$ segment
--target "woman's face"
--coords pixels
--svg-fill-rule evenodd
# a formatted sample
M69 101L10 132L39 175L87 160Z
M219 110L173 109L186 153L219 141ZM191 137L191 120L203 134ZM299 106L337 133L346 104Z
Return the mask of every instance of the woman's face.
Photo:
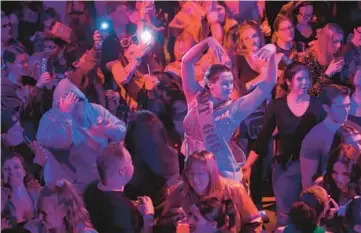
M307 5L299 8L299 13L297 15L297 22L304 25L309 24L313 16L313 6L311 5Z
M283 20L279 25L277 33L277 39L284 42L289 42L293 41L294 37L294 27L292 23L288 20Z
M333 179L336 185L339 190L343 190L348 187L346 186L348 185L350 180L350 176L349 172L347 168L344 164L340 162L336 162L333 167L332 176Z
M242 35L241 36L241 40L243 44L244 47L250 52L256 52L260 47L260 36L258 32L254 29L250 27L251 28L246 29Z
M226 15L225 10L225 9L222 5L216 4L216 12L218 12L218 19L220 23L224 23Z
M39 202L39 218L43 223L47 229L61 228L62 227L64 223L65 211L63 211L63 208L59 208L56 204L54 198L50 197L42 197L40 201Z
M309 74L310 73L305 70L301 70L297 72L292 79L292 83L288 83L288 84L291 88L290 87L291 91L292 92L298 96L300 96L306 94L307 94L309 88L311 83Z
M198 161L194 161L190 166L189 170L187 172L187 178L191 186L194 190L196 194L200 196L205 194L209 185L210 181L210 178L207 169L206 165Z
M60 47L52 41L50 40L45 40L44 43L44 52L45 56L50 58L54 58L58 55L60 51Z
M12 187L15 187L20 185L23 184L25 175L26 173L24 168L20 159L16 157L12 157L12 158L5 161L2 170L3 175L4 183L8 184Z
M218 80L215 82L209 82L208 85L211 95L215 98L221 100L229 100L231 96L233 89L234 84L233 81L233 76L231 72L223 72L215 75L218 75Z
M329 52L333 54L337 53L341 47L342 45L343 39L343 35L341 34L333 33L332 38L332 40L330 44L329 45Z

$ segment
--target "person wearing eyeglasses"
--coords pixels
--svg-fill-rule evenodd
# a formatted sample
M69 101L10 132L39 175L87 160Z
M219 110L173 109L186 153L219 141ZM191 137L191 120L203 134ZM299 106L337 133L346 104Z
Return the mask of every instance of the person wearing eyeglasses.
M141 98L143 93L147 93L144 87L146 81L157 83L156 78L151 73L164 70L162 66L154 52L154 45L156 42L154 30L147 26L146 20L151 11L146 4L139 11L139 19L134 19L129 4L124 2L107 2L107 8L113 27L113 31L105 40L102 47L101 64L101 68L104 74L105 78L103 86L106 89L116 90L120 92L122 102L134 109L142 108L146 108L148 98Z
M295 31L295 41L298 47L298 49L297 47L298 52L305 52L305 50L309 47L308 43L316 39L316 31L311 24L313 16L313 7L312 2L305 1L307 2L302 2L298 5L294 11L295 23L296 24Z
M287 66L293 62L298 60L296 47L294 42L295 32L295 28L292 21L287 15L279 14L276 18L274 22L274 32L272 36L272 43L276 46L278 54L283 54L277 59L280 61L278 67L281 70L285 70Z
M347 84L351 83L352 76L356 73L357 68L361 66L361 21L359 22L354 24L352 34L353 32L352 40L345 45L344 45L341 50L340 55L343 56L345 63L343 67L341 72L339 74L339 79L342 83L346 83Z

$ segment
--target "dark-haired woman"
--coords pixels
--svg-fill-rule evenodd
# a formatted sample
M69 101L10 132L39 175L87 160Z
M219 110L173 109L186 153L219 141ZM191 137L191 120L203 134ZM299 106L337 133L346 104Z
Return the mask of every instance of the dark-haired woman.
M276 152L274 160L273 173L273 187L275 195L277 207L277 215L278 227L287 224L288 212L293 202L297 200L301 189L301 178L299 158L299 154L302 141L304 137L314 125L323 120L325 113L321 111L322 107L320 101L315 97L311 97L307 92L311 85L311 78L307 67L297 62L288 66L285 72L284 83L284 87L288 93L286 96L274 100L267 106L264 123L262 129L253 149L251 151L243 168L245 179L249 181L250 171L252 166L260 156L268 154L268 144L276 127L278 130L278 135L276 139Z
M26 167L23 159L20 154L14 153L5 159L2 165L2 178L3 186L1 189L1 211L2 229L16 227L22 227L30 220L36 217L37 209L37 204L41 189L38 185L31 187L30 186L26 187L31 178L30 174L26 171L25 167Z
M223 64L227 63L227 56L221 45L213 38L207 38L199 43L186 53L182 60L182 69L183 89L188 105L188 113L184 121L185 139L184 143L185 155L187 156L195 151L206 149L214 153L220 170L223 176L240 182L242 178L240 159L234 158L242 155L242 151L237 147L229 144L232 136L240 123L260 105L270 93L276 82L277 71L274 46L269 45L261 49L256 56L260 60L268 67L264 75L264 81L249 95L233 100L230 99L233 89L233 75L230 68ZM220 64L211 65L206 72L204 76L205 82L204 88L196 81L195 74L195 65L204 52L208 47L217 55Z
M134 198L145 195L150 197L156 207L161 201L161 192L175 184L180 176L177 152L171 147L165 127L158 117L149 111L140 111L135 114L134 120L133 120L128 123L127 132L125 140L125 145L131 154L135 169L132 179L126 189L127 194L130 198Z
M360 160L360 154L359 149L349 144L341 143L335 150L331 151L330 157L328 163L323 185L328 192L329 192L331 196L340 206L346 203L356 195L361 194L358 186L361 176L360 169L357 165L358 157Z
M301 3L295 8L294 13L295 21L296 25L295 29L295 39L294 39L298 48L297 47L298 52L305 52L305 51L309 46L308 47L309 42L310 42L316 39L316 32L315 28L312 27L311 22L314 15L313 14L313 3L309 1L306 1Z

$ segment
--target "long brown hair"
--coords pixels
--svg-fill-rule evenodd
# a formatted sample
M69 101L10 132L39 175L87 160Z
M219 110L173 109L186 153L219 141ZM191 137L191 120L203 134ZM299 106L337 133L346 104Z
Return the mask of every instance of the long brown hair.
M39 210L46 200L50 200L56 209L65 208L66 213L65 218L65 225L69 228L69 232L74 233L78 232L78 229L81 225L87 228L92 228L92 223L91 225L89 214L84 205L83 200L73 185L68 181L64 179L60 179L54 183L44 188L41 193L38 203Z
M340 191L337 187L332 177L333 169L334 165L338 162L342 163L347 169L349 173L349 177L348 194L353 196L353 192L360 193L358 185L359 180L361 177L361 171L359 166L361 158L360 153L358 149L350 145L342 142L339 146L332 150L331 150L325 176L324 177L324 186L326 189L335 200L339 200Z
M240 184L228 179L222 177L218 168L217 162L213 154L213 153L204 150L195 152L188 156L186 163L181 176L181 183L173 187L171 192L181 194L184 200L177 200L170 198L167 200L170 202L165 205L170 208L177 206L182 201L185 207L190 207L190 205L197 203L201 198L212 197L216 196L221 197L236 198L232 199L237 207L240 203L240 200L237 200L239 196L239 190L242 186ZM193 163L199 162L205 165L207 172L209 176L209 183L205 194L201 197L198 196L191 186L188 177L188 173ZM165 213L167 210L165 207Z

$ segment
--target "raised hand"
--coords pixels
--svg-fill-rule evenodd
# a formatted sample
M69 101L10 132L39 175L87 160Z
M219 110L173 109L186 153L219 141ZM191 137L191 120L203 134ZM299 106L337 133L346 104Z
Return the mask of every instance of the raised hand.
M325 74L330 77L331 77L335 74L341 71L345 63L343 58L338 60L333 59L329 65L326 71L325 70Z
M65 113L71 113L73 110L76 104L79 100L75 93L71 92L67 94L66 97L60 97L59 101L58 106L60 110L61 111Z
M147 90L151 90L159 83L159 79L154 75L149 75L147 74L143 76L145 83L145 89Z
M141 216L150 215L154 215L154 208L151 198L147 196L140 196L139 198L138 196L139 203L138 207L138 211L143 215Z
M50 152L40 144L36 141L34 141L30 143L30 147L33 152L35 155L35 156L33 160L34 163L43 166L46 162L48 158Z
M107 35L105 36L106 35L101 35L101 33L97 30L96 30L93 35L94 47L96 50L100 50L102 46L102 44Z
M263 60L268 61L273 57L276 55L276 47L272 44L268 44L259 49L255 55L255 57L259 60Z

